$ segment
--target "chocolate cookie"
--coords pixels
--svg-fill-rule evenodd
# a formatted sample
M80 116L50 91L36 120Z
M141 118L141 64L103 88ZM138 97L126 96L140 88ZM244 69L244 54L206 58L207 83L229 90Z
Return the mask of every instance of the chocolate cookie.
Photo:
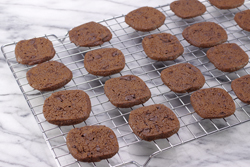
M211 63L213 63L216 68L222 71L227 72L231 72L236 71L242 68L248 64L249 58L247 54L236 44L234 43L225 43L227 44L223 44L210 48L207 52L207 56Z
M236 8L244 4L244 0L209 0L211 4L215 6L220 9L229 9Z
M203 22L201 23L197 23L185 28L182 34L185 39L191 44L195 46L200 47L206 48L210 47L226 42L228 37L226 31L219 25L213 22Z
M175 1L170 4L170 9L178 16L185 19L191 18L202 15L202 14L206 12L206 7L202 3L197 0L177 0L179 1Z
M131 112L129 116L129 124L134 133L138 136L143 140L150 141L163 138L167 138L178 132L180 125L179 121L175 114L169 108L162 104L154 104L156 105L152 105L144 107L139 108L132 111Z
M98 23L94 22L89 22L76 27L69 31L69 37L71 42L78 46L84 47L88 47L97 46L103 44L103 43L108 41L111 40L112 36L112 35L108 28Z
M236 78L233 82L232 80L231 86L236 95L239 99L245 103L246 103L250 104L250 75L246 75L241 77L237 79Z
M174 36L170 34L166 33L162 33L158 34L155 34L147 36L143 39L142 44L144 51L149 58L160 61L174 60L180 56L184 52L184 48L183 47L180 43L178 39Z
M73 157L80 161L87 162L98 162L102 160L103 159L111 158L112 157L119 151L119 147L117 139L115 133L109 128L105 126L101 125L97 125L93 126L85 126L80 128L76 128L69 131L67 135L66 142L68 148L70 152Z
M200 89L205 83L205 79L200 70L196 67L188 63L182 63L184 64L179 64L169 67L165 69L161 72L161 78L164 84L168 86L171 90L177 93L181 93L190 92Z
M249 31L250 31L250 10L247 10L240 12L235 15L234 19L239 26L240 27L244 30Z
M15 49L16 61L22 64L31 65L42 63L49 60L53 58L55 54L55 51L52 42L45 38L41 37L39 38L35 38L28 40L22 40L17 43Z
M154 8L150 7L142 7L128 13L125 17L125 22L130 26L136 30L141 31L149 31L154 30L158 28L163 25L166 18L165 15L158 10Z
M132 75L127 75L116 78L109 79L105 84L104 87L105 94L113 105L117 107L123 108L127 108L132 107L136 105L144 103L151 98L151 93L149 89L145 83L139 77Z
M100 49L91 51L85 54L84 61L84 66L88 72L94 75L105 76L111 75L120 72L125 66L125 58L122 52L119 50L115 48L103 48L105 49Z
M43 107L43 113L45 118L49 123L61 126L64 125L72 125L80 123L86 120L89 116L91 109L91 103L88 94L81 90L68 90L64 91L61 91L53 93L52 94L52 95L45 100Z
M233 114L234 114L235 110L236 109L235 104L231 96L224 90L220 88L207 88L209 89L205 89L199 90L197 91L192 94L190 100L195 112L201 117L205 119L222 118L227 117Z
M49 61L44 63L43 63L36 66L32 68L26 73L26 77L30 86L34 88L35 89L42 91L51 91L59 88L62 87L67 84L71 80L73 76L71 71L63 64L55 61Z

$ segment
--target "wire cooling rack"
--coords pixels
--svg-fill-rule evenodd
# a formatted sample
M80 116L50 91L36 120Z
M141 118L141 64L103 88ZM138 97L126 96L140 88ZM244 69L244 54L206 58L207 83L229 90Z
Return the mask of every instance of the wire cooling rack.
M229 10L220 10L213 6L207 1L203 0L202 2L208 10L201 16L190 19L182 19L174 15L171 11L169 5L164 5L156 8L166 15L165 24L156 30L149 32L139 32L134 30L124 22L124 15L103 20L99 22L110 29L113 35L112 40L100 46L91 48L81 47L77 47L69 41L68 35L61 37L54 35L45 35L44 37L52 41L56 52L54 60L64 63L73 73L73 77L72 81L62 88L55 91L75 89L81 89L88 93L91 99L92 107L91 115L85 122L72 126L63 126L59 127L48 123L45 119L42 113L43 104L45 99L50 96L52 92L40 92L30 87L26 79L26 73L32 66L21 65L16 62L14 51L16 42L4 45L0 48L30 108L32 113L42 132L43 136L59 167L92 166L146 166L151 158L165 150L169 149L188 142L245 122L250 120L250 107L237 98L231 88L231 82L235 79L250 73L250 64L242 69L235 72L229 73L222 72L216 69L206 56L207 49L198 48L191 45L184 40L181 34L185 28L197 22L212 21L221 25L228 33L228 42L233 43L237 43L249 56L250 50L250 33L245 31L238 27L234 20L234 15L239 12L250 8L250 4L247 0L244 5L238 8ZM190 93L178 94L171 91L163 83L160 78L160 72L167 67L184 62L190 63L199 68L205 77L206 82L203 88L218 87L225 89L234 99L236 106L236 110L235 114L229 117L221 119L203 119L195 113L190 103ZM66 146L66 136L71 128L100 124L110 127L115 133L118 139L120 150L113 158L96 163L85 163L75 160L70 154ZM164 104L173 110L180 121L181 127L178 133L167 139L162 139L150 142L143 142L137 136L133 134L128 124L128 118L131 110L144 106L151 105L156 103L160 103ZM114 107L105 96L103 86L108 79L120 76L130 74L136 75L143 79L151 91L152 95L151 99L142 105L126 109ZM85 69L83 63L85 53L91 50L112 47L120 49L124 53L126 60L126 66L120 73L106 77L100 77L89 74ZM183 55L173 61L158 61L152 60L145 55L141 43L143 38L150 34L160 33L162 32L171 33L179 39L185 50ZM148 155L146 159L140 163L130 155L132 149L138 149L139 146L141 150L137 150L137 155ZM150 148L145 154L145 145Z

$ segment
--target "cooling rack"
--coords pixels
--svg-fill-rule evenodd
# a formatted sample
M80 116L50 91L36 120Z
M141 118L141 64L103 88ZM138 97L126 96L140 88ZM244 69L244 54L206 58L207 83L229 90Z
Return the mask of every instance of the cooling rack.
M202 2L208 10L201 16L190 19L182 19L174 15L171 11L169 5L155 7L166 15L166 19L164 25L154 31L148 32L139 32L134 30L124 22L124 15L103 20L99 22L110 29L113 35L112 40L100 46L90 48L82 47L77 47L69 41L68 34L62 37L58 37L55 35L45 35L44 37L52 41L56 52L54 60L64 63L73 73L73 77L72 81L62 88L55 91L75 89L80 89L85 91L90 97L92 105L92 110L90 116L85 122L72 126L63 126L59 127L48 123L45 119L42 113L43 104L45 99L50 96L52 92L40 92L30 87L26 79L26 73L32 66L21 65L16 62L14 51L16 42L4 45L0 48L25 98L49 148L58 166L62 167L98 166L102 167L109 166L115 167L120 166L146 166L152 157L164 151L191 141L234 126L246 122L250 120L250 107L237 98L231 88L231 82L235 79L250 73L250 66L249 64L242 69L235 72L228 73L222 72L216 69L206 56L207 49L198 48L191 45L184 40L181 34L185 28L197 22L210 21L220 24L228 33L228 42L233 43L237 43L249 56L250 50L250 33L245 31L238 27L234 20L234 15L239 12L250 8L250 4L247 0L244 5L238 8L229 10L220 10L213 6L212 7L208 1L204 0ZM205 77L206 82L203 88L218 87L225 89L234 99L236 106L236 110L235 114L229 117L221 119L203 119L195 113L190 103L190 97L191 93L178 94L171 91L163 83L160 78L160 73L163 69L176 64L186 62L192 64L199 68ZM66 145L66 135L72 128L98 124L106 125L114 131L118 139L120 150L114 157L97 163L85 163L75 160L70 154ZM128 124L128 118L131 110L144 106L150 105L156 103L160 103L164 104L173 110L177 116L181 125L179 132L167 139L162 139L144 143L137 136L133 134ZM114 107L105 96L103 86L108 79L128 74L138 75L147 85L151 91L152 95L149 101L141 105L126 109ZM106 77L100 77L89 74L85 69L83 63L85 53L91 50L111 47L118 48L124 53L126 60L126 66L120 73ZM184 47L184 54L173 61L158 61L152 60L145 55L141 43L143 38L150 34L160 33L163 32L170 33L176 36ZM147 153L148 157L143 163L140 163L130 155L130 151L141 146L138 155L145 155L145 151L142 147L146 145L150 147L150 152Z

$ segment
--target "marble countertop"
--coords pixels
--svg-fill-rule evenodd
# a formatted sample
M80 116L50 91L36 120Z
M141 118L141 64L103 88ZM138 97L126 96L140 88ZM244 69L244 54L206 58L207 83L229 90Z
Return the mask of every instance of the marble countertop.
M27 39L46 34L55 34L59 36L65 35L68 29L89 21L98 21L115 16L128 13L130 11L142 6L154 6L165 5L173 0L117 0L97 0L93 1L85 0L64 0L60 1L52 0L21 0L0 0L1 15L0 20L0 45L23 39ZM0 166L7 167L25 167L32 166L39 167L56 166L54 159L44 140L41 132L6 62L2 54L0 56L0 74L1 78L0 85L0 159ZM211 166L224 167L248 167L250 163L249 153L250 155L250 121L224 131L207 136L168 150L153 158L148 165L150 167L191 167L198 166L207 167ZM137 154L136 150L130 150L131 155L136 161L140 162L144 157Z

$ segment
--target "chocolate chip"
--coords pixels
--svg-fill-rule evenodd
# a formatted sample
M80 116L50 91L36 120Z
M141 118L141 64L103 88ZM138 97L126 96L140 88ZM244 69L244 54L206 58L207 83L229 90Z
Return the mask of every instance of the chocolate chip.
M97 152L101 151L100 150L100 148L98 144L96 147Z
M157 116L155 116L151 118L148 119L151 121L156 121L157 120Z
M173 121L174 119L175 118L169 117L168 120Z
M159 126L155 124L155 127L158 132L160 131Z
M172 41L168 39L167 39L162 39L160 40L164 43L168 43Z
M121 80L131 81L132 79L132 77L130 76L124 76L120 77L120 81Z
M191 64L188 64L185 66L195 72L198 72L198 70L190 65Z
M105 65L107 66L102 67L102 69L108 69L109 67L109 65Z
M114 137L113 135L109 135L109 136L112 140Z
M118 51L116 51L112 53L113 58L114 57L120 55L116 52Z
M220 112L221 115L225 115L227 113L223 112Z
M95 59L99 59L103 57L102 56L98 54L98 55L95 56Z
M35 38L30 40L29 39L29 43L32 45L35 43L36 39Z
M35 49L37 49L37 45L35 44L33 45Z
M129 95L125 97L125 100L130 101L136 98L134 94L133 95Z
M63 100L61 96L63 95L58 95L56 96L55 97L55 98L62 102L63 102Z
M55 109L62 111L63 111L63 108L62 107L58 107Z
M147 133L151 131L149 128L145 128L146 129L142 129L144 130L142 131Z

